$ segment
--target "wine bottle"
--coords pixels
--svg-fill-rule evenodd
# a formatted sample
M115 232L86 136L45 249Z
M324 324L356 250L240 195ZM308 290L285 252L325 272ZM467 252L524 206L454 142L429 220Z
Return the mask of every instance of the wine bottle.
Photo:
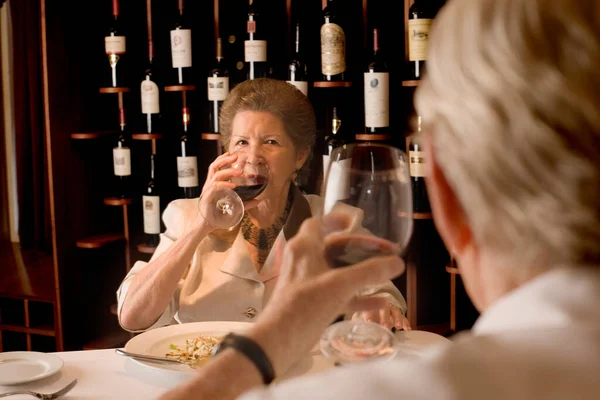
M342 121L339 116L338 109L337 107L332 107L332 117L330 123L330 134L325 136L324 150L322 155L323 161L323 174L326 174L329 164L331 154L334 149L345 144L344 138L342 136L342 132L340 132L342 125Z
M365 117L365 128L367 134L385 134L389 132L389 72L387 64L379 48L379 34L378 29L373 29L373 54L364 74L364 95Z
M177 78L176 82L180 85L188 85L192 79L191 75L192 59L192 35L190 25L184 12L184 0L178 0L178 10L179 10L176 22L173 29L170 31L172 67L177 70Z
M337 22L339 18L337 8L337 4L335 0L328 0L326 6L323 10L323 14L324 22L320 30L321 56L321 68L324 81L344 81L345 78L346 64L345 54L346 50L346 40L344 30Z
M304 95L308 96L307 66L304 60L303 53L300 43L300 23L296 23L296 28L294 53L291 60L288 65L288 71L287 82L298 88Z
M116 196L122 198L129 197L130 190L131 166L130 136L128 132L125 117L125 112L124 108L119 108L120 131L116 145L113 149L113 164L114 174L116 178Z
M144 120L144 133L157 133L161 130L159 124L161 119L160 110L160 91L155 79L154 64L153 65L154 60L152 46L149 46L149 57L143 79L140 86L141 110Z
M194 198L199 196L198 166L197 157L190 143L189 130L190 117L189 108L183 107L182 111L183 121L183 131L180 140L180 154L177 158L178 186L183 189L183 196L186 198Z
M222 39L217 37L216 50L216 61L213 67L210 71L207 80L207 95L210 106L209 114L210 130L215 133L220 133L219 122L219 115L222 104L229 93L229 75L225 63L222 51Z
M112 12L113 16L106 36L105 37L105 52L108 58L108 64L110 68L109 73L109 83L111 87L125 86L125 68L123 60L123 56L126 54L126 37L123 30L120 15L119 0L112 0Z
M247 28L248 38L245 42L245 60L247 67L247 79L252 79L269 76L269 68L267 64L267 41L261 38L262 36L257 27L257 23L259 19L261 7L259 0L251 0L248 10Z
M153 153L150 158L150 178L147 185L146 192L142 197L144 232L146 236L146 240L147 244L153 247L158 246L159 240L159 235L161 231L161 220L160 197L160 192L156 182L155 169L155 156Z
M424 151L421 141L421 117L417 116L417 131L409 137L409 166L413 195L413 212L430 212L431 210L425 183L425 164L427 161L426 153Z
M416 80L420 80L425 72L430 29L436 14L439 8L436 1L432 0L415 0L409 9L408 18L408 36L409 58L411 78Z

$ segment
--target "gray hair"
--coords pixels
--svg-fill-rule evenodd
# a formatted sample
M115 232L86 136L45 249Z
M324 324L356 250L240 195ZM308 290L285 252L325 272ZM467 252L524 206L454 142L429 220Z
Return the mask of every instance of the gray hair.
M441 10L432 27L426 76L416 94L416 108L423 121L423 130L431 132L439 164L464 209L477 243L505 256L502 261L511 266L548 268L557 265L600 264L600 72L600 2L596 0L451 0Z
M267 78L260 78L242 82L233 88L224 102L220 112L220 124L223 148L227 149L231 138L233 121L237 113L244 111L269 112L282 121L285 130L297 150L309 149L309 156L298 174L298 183L304 183L308 175L308 169L312 156L312 149L315 143L316 131L316 118L312 104L302 92L292 85L284 81Z

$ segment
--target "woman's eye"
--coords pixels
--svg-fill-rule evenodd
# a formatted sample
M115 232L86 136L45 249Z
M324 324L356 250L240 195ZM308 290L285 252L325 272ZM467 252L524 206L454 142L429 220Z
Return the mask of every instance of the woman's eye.
M236 142L236 146L246 145L247 143L247 141L245 140L240 140Z
M272 140L267 140L266 143L269 144L273 145L277 145L279 143L275 140L271 139Z

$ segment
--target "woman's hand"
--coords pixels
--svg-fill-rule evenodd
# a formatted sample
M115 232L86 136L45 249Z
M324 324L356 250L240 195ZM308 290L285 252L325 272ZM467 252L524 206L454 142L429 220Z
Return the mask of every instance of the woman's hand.
M230 181L231 178L243 175L243 170L234 168L223 168L231 164L236 161L238 157L236 153L232 154L228 152L217 157L209 166L207 175L200 198L200 208L206 209L210 206L203 201L211 191L220 188L234 189L236 185ZM259 201L254 199L249 201L244 201L244 209L247 210L254 208L258 205ZM199 217L204 221L200 212Z
M400 308L388 302L388 306L378 310L355 312L352 317L352 320L358 320L369 321L381 324L383 326L389 329L393 327L399 330L410 331L411 327L409 321L403 314Z
M206 179L202 191L203 195L207 190L207 189L215 186L226 187L231 189L235 188L235 184L228 181L233 177L242 175L242 171L237 169L232 168L222 169L226 166L231 164L236 161L238 157L237 155L227 152L219 156L209 165Z

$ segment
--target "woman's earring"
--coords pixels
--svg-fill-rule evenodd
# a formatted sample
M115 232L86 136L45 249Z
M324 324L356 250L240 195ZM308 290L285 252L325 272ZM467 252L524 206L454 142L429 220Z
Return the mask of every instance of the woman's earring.
M294 174L293 181L293 182L295 186L299 186L299 174L300 170L298 169L296 169Z

